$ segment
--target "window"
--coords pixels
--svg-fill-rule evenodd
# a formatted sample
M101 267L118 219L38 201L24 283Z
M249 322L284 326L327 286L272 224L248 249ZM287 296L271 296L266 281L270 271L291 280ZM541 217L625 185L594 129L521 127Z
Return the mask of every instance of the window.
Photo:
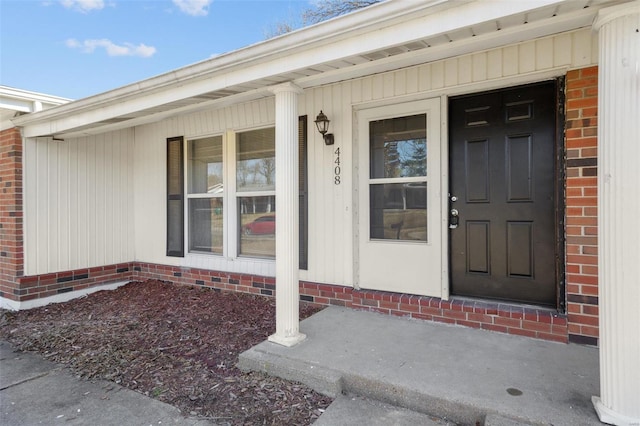
M223 220L224 209L223 147L222 135L212 137L187 141L188 171L187 185L188 189L188 230L189 251L206 252L223 254L224 225Z
M175 256L180 257L184 255L184 242L183 233L184 225L183 162L183 137L167 138L167 228L166 251L167 256Z
M240 236L238 254L244 256L275 258L275 216L276 212L275 197L275 128L269 128L240 133L236 134L236 181Z
M235 133L235 139L225 141L222 135L186 140L186 162L183 162L183 138L167 139L168 188L167 193L167 255L184 256L184 195L185 187L183 177L186 177L187 246L188 252L273 259L275 255L275 220L276 210L275 187L275 128L267 128ZM299 118L300 185L300 268L307 269L307 209L306 116Z
M371 121L369 125L370 145L370 179L369 183L370 199L370 239L427 241L427 159L426 114L419 114L410 116Z

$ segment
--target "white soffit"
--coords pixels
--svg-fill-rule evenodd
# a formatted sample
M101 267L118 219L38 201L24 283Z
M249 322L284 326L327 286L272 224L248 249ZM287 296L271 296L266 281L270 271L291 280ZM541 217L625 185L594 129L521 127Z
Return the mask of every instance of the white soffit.
M27 137L54 135L71 137L104 132L157 121L167 117L207 108L213 108L269 96L268 87L285 82L293 82L303 88L307 88L442 59L589 26L600 8L630 0L436 0L426 2L390 0L359 11L158 76L46 111L13 119L16 125L24 127L23 134Z

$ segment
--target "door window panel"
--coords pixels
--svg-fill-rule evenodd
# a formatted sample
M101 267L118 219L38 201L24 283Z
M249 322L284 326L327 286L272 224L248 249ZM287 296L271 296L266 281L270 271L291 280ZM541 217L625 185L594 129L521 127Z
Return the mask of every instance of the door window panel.
M415 115L378 120L369 122L370 152L370 238L385 240L427 241L427 143L426 114Z
M426 176L427 169L426 120L426 114L420 114L412 116L380 120L370 122L370 175L371 179L380 178L397 178Z
M381 239L427 241L427 211L426 207L427 193L426 183L406 183L404 184L388 184L370 185L371 233L371 239Z

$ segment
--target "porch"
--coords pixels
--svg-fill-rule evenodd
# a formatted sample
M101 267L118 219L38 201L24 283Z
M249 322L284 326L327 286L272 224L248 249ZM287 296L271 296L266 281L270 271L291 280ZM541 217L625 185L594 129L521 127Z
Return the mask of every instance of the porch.
M425 322L332 306L301 322L300 329L308 337L296 346L288 348L266 341L240 355L239 365L240 369L262 371L269 374L301 382L324 394L339 397L320 419L319 424L370 424L372 417L384 416L384 409L377 408L363 412L366 417L358 418L359 409L349 409L349 403L358 404L358 396L442 418L461 424L499 424L500 420L512 424L569 424L592 425L600 424L590 398L599 392L598 348L569 345L462 327ZM416 414L391 408L393 419L404 413L414 420ZM339 396L345 393L349 398Z

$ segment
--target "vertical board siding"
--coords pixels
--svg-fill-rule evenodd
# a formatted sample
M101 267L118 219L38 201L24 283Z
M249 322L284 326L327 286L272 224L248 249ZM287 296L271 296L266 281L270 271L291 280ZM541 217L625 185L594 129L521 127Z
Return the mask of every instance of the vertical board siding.
M26 141L27 160L25 171L26 190L25 195L25 275L34 275L125 262L133 258L131 225L132 217L132 187L130 180L133 163L133 130L129 129L88 138L78 138L61 141L44 138ZM122 179L128 180L123 186Z
M166 138L180 136L181 132L177 127L176 119L165 120L161 125L136 127L136 141L134 151L134 210L135 248L136 258L147 259L162 259L165 261L156 263L173 264L166 255L166 151Z

